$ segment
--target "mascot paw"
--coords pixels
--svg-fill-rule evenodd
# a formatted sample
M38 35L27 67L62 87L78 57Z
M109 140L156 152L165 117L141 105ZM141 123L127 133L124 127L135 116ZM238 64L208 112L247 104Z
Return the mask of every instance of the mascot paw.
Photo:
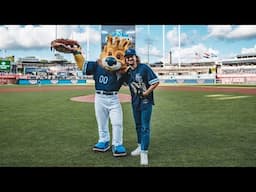
M79 52L81 51L81 47L79 43L77 41L69 39L56 39L51 42L51 50L54 49L59 52L66 53L74 53Z

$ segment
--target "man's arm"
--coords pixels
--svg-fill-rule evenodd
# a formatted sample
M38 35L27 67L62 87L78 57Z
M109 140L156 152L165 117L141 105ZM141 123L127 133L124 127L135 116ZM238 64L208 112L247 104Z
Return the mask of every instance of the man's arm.
M152 84L147 90L142 93L143 96L145 97L149 95L159 84L159 82L155 82L157 83Z

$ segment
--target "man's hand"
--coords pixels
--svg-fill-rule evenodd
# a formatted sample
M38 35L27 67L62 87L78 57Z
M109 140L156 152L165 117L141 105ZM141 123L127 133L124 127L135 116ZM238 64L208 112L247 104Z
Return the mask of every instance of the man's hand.
M141 98L146 98L146 96L144 96L145 90L146 92L146 87L144 83L142 83L132 82L130 86L131 86L132 90L132 92L136 95L137 95Z

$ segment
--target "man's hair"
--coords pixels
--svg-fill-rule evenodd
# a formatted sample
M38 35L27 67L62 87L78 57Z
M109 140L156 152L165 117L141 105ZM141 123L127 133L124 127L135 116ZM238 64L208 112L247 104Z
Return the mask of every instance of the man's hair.
M136 61L137 63L141 63L140 57L136 55Z

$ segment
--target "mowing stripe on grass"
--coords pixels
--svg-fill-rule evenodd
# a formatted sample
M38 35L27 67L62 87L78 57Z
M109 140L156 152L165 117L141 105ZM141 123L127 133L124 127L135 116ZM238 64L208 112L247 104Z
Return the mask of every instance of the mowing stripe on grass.
M219 100L227 100L234 99L247 98L252 96L235 96L223 94L214 94L212 95L205 95L205 97L214 98L212 99Z
M206 95L206 97L222 97L229 96L231 95L221 94L213 94L211 95Z
M224 97L214 98L217 100L225 100L236 99L247 98L252 96L231 96L229 97Z

